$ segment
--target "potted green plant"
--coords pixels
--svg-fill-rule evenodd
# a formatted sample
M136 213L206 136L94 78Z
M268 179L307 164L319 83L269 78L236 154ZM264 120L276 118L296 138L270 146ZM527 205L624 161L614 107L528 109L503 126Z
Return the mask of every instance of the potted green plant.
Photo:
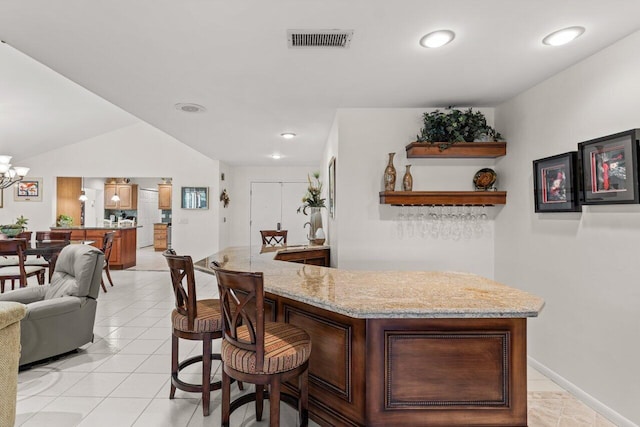
M324 243L324 231L322 231L322 223L321 208L325 208L325 198L321 198L322 192L322 184L320 180L320 173L316 171L312 174L313 178L308 175L308 184L307 191L302 200L303 204L297 209L298 214L301 212L305 215L310 215L310 221L304 224L310 226L308 240L313 244L320 244ZM311 213L306 213L308 208Z
M4 234L9 237L14 237L27 228L26 225L29 220L22 215L20 217L16 218L16 222L14 224L0 225L0 233Z
M62 214L58 216L57 221L57 225L60 227L68 227L72 225L73 223L73 218L70 216L63 214Z
M417 137L417 141L420 142L433 144L437 143L442 151L459 142L476 142L499 141L503 140L502 136L492 127L487 124L486 119L483 113L479 111L474 111L470 108L464 111L453 108L447 108L446 112L437 110L423 114L423 127Z

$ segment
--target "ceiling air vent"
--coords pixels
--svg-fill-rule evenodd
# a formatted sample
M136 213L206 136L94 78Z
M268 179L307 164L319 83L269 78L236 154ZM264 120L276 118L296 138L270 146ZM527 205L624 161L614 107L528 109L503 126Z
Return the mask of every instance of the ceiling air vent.
M288 44L289 48L349 48L353 34L353 30L288 30L287 33Z

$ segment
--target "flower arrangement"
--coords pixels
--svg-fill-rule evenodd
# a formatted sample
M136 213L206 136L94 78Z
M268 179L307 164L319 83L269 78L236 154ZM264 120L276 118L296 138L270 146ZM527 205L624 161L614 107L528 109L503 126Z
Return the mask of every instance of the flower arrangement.
M312 174L313 178L308 175L308 182L309 184L306 193L302 199L303 204L297 210L298 213L302 212L307 216L307 208L312 207L318 207L320 208L325 207L325 198L321 198L322 188L322 184L319 178L321 174L317 171Z
M472 142L477 141L481 142L502 140L502 136L493 128L487 124L486 119L483 113L479 111L472 111L472 107L464 111L449 107L448 112L444 112L437 110L423 114L424 127L421 129L421 133L417 135L417 142L438 143L441 151L458 142Z

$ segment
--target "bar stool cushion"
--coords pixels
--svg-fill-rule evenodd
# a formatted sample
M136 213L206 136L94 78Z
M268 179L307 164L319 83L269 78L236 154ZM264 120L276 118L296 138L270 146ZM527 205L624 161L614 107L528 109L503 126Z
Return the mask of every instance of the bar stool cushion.
M258 373L271 374L288 371L294 369L307 361L311 352L311 340L308 334L302 329L287 323L275 322L265 322L265 348L263 372L256 372L256 352L239 348L226 340L222 341L221 352L222 361L236 371L253 374ZM246 326L240 326L237 331L238 341L250 341L248 330Z
M188 325L188 319L186 315L182 315L178 311L174 309L171 316L173 328L180 331L194 333L218 332L222 330L222 318L220 308L220 301L217 299L196 300L197 318L194 319L194 326L191 330Z

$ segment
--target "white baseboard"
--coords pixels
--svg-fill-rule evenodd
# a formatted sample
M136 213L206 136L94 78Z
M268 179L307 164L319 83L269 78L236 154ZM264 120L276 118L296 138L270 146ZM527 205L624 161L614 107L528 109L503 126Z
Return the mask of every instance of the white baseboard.
M604 404L569 381L536 360L530 356L527 356L528 364L552 380L560 386L575 396L581 401L608 419L619 427L639 427L639 426Z

